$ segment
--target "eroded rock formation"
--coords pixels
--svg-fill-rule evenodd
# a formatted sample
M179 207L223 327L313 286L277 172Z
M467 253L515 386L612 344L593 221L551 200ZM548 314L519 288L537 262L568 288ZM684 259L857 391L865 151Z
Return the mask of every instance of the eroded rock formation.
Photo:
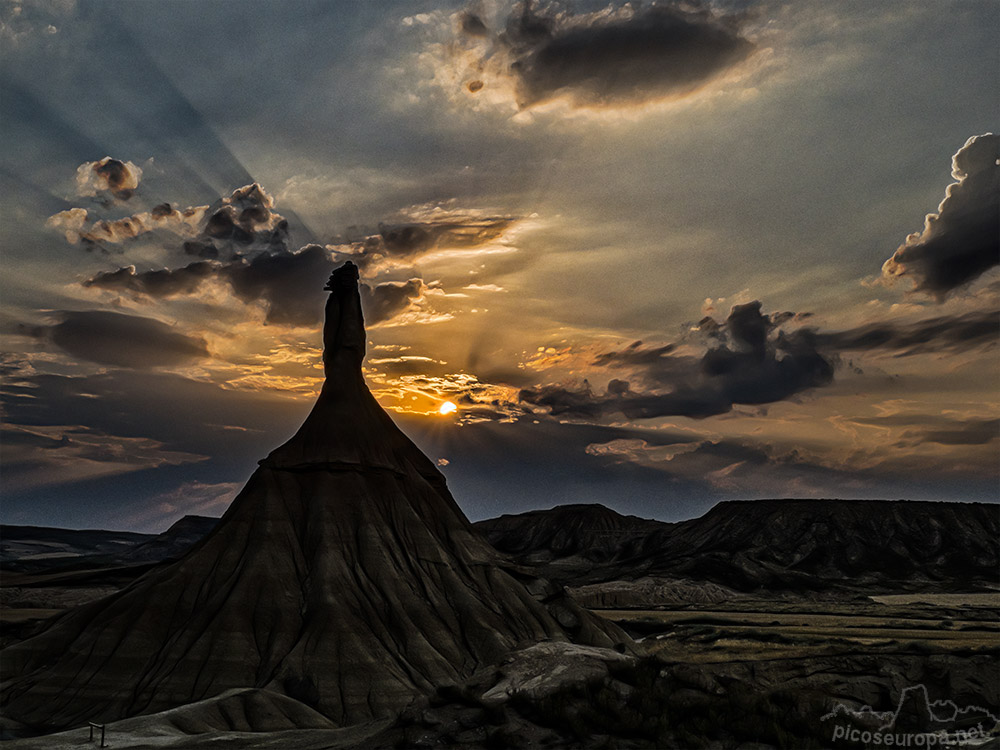
M30 726L50 729L150 713L202 700L235 688L263 688L298 700L342 726L391 715L417 696L462 679L520 646L547 639L608 647L627 640L622 630L580 609L562 590L511 565L475 533L448 491L444 477L379 406L364 383L361 366L366 341L355 266L348 262L331 276L324 334L326 384L300 431L263 460L214 531L177 562L147 574L119 593L66 614L45 632L3 651L2 700L6 716Z

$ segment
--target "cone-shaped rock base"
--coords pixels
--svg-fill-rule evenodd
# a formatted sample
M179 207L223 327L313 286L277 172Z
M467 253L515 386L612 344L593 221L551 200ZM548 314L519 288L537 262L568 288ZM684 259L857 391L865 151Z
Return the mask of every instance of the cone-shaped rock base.
M205 699L234 688L265 688L300 700L342 726L387 716L405 706L415 695L458 681L522 644L545 639L569 640L606 647L628 639L620 630L580 609L556 588L511 566L475 533L451 497L441 473L394 425L365 387L359 368L365 343L355 276L350 266L334 275L325 331L327 383L311 415L297 435L263 461L215 530L182 560L148 574L119 594L66 614L43 634L3 651L3 713L31 726L55 728L154 712Z

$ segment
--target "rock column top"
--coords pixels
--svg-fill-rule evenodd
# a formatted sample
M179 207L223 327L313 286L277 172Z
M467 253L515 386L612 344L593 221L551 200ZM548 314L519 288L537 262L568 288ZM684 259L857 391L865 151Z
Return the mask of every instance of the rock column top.
M323 338L324 346L324 368L327 381L341 381L361 377L361 367L365 354L366 335L358 285L359 271L354 263L348 261L334 271L324 289L331 292L326 304Z

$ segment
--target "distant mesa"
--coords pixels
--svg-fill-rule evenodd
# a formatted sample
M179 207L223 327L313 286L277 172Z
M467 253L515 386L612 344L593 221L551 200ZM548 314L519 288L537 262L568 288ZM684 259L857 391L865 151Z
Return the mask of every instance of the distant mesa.
M331 275L323 336L326 382L311 413L296 434L264 459L216 527L180 560L151 570L119 593L66 613L40 634L2 651L2 706L6 718L43 731L152 713L205 700L234 689L254 688L296 700L340 726L391 716L417 696L459 681L522 646L545 640L609 647L630 641L619 628L581 609L557 587L508 562L474 531L450 494L440 471L396 426L367 389L361 370L366 341L356 267L348 262Z
M883 594L887 592L992 592L1000 588L1000 505L977 503L856 500L789 500L723 501L698 518L671 524L621 515L600 505L565 506L482 521L475 525L499 549L525 564L537 565L542 574L568 585L645 580L677 582L694 581L735 591L804 594ZM587 603L615 606L610 599L591 599L598 591L587 589Z

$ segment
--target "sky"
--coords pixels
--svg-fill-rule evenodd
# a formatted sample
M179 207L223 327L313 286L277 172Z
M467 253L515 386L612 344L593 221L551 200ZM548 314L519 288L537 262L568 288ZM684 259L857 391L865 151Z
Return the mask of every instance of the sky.
M790 497L996 501L1000 484L1000 272L999 5L991 0L644 2L367 1L123 2L72 0L5 0L0 9L0 332L3 336L0 522L158 532L185 514L221 515L262 457L296 431L321 387L322 288L331 269L349 259L359 265L369 341L364 373L376 398L444 473L459 504L472 520L564 503L599 502L620 512L668 520L696 517L721 500Z

